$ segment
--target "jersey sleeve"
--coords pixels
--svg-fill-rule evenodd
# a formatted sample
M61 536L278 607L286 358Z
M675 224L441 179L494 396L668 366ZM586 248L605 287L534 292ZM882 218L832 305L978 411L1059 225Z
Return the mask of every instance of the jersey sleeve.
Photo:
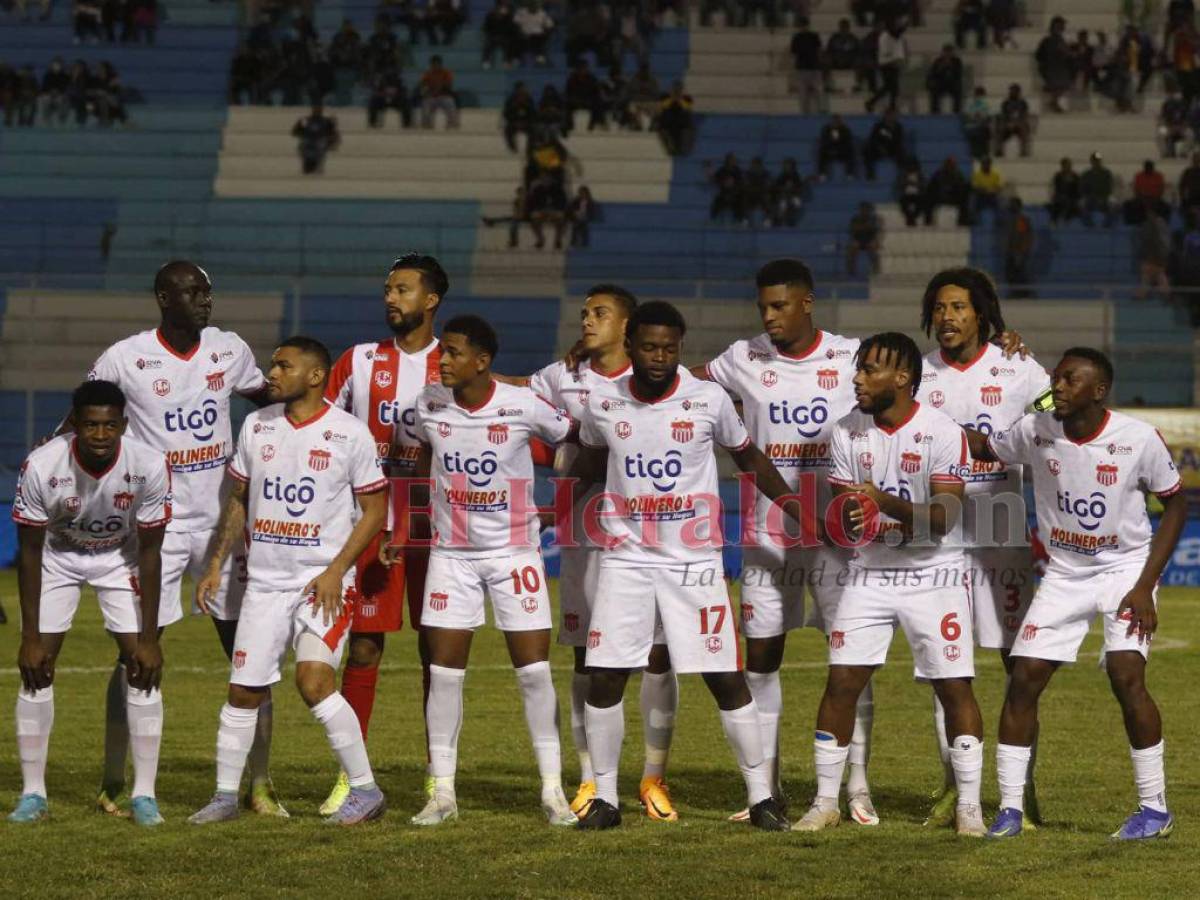
M931 484L961 485L963 481L961 473L962 467L966 465L969 459L969 451L966 435L962 428L948 421L947 426L935 431L934 443L931 449L930 480Z
M580 423L579 440L582 445L596 449L607 447L607 442L602 430L595 419L590 405L591 399L589 396L588 404L583 407Z
M146 488L136 518L138 527L144 529L155 528L165 526L172 518L172 493L170 472L165 460L147 476Z
M705 369L709 378L726 390L739 396L737 386L736 344L729 347L719 355L705 365Z
M88 373L88 380L103 380L112 382L120 386L121 382L121 371L118 361L118 355L115 351L115 347L108 347L93 364Z
M250 455L251 449L249 445L252 432L249 426L253 416L248 416L243 424L238 437L236 449L227 466L227 471L229 475L238 481L245 483L250 480Z
M431 438L428 432L428 425L425 414L427 397L427 389L418 395L414 408L414 433L420 443L426 446L431 445Z
M376 445L367 427L363 423L360 428L355 428L349 471L352 489L355 494L371 493L386 487L387 481L377 455Z
M265 383L265 377L256 362L252 351L245 341L239 337L235 337L235 356L231 370L231 383L235 391L241 394L251 394L260 390Z
M1027 463L1029 455L1029 446L1032 442L1035 422L1034 414L1023 415L1006 430L994 432L987 439L989 447L998 460L1007 465Z
M34 526L45 526L48 522L49 516L46 510L40 479L31 463L27 460L21 469L16 486L11 516L12 520L18 524Z
M847 430L839 423L833 428L830 444L830 453L832 465L828 477L829 482L836 485L846 485L855 483L856 479L852 463L851 449Z
M555 376L559 364L553 363L535 372L529 379L529 388L538 396L547 400L554 405L562 403L558 391L558 380Z
M569 415L554 406L550 401L539 395L534 398L533 409L533 430L535 435L552 444L560 443L567 438L575 424Z
M325 399L331 404L353 414L351 386L355 348L351 347L341 355L331 369L325 392Z
M715 422L714 439L721 446L732 451L739 451L745 449L752 441L741 418L736 412L732 399L726 394L722 393L719 397Z
M1163 498L1173 495L1182 489L1182 482L1169 448L1160 432L1155 428L1155 439L1147 440L1144 445L1140 460L1139 478L1145 489Z

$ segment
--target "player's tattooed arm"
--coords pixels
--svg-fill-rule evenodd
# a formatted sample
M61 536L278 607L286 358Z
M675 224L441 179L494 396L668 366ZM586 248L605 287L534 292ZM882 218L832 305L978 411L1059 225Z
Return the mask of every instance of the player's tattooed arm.
M993 462L998 461L988 441L987 436L971 428L964 428L969 450L973 459L986 462Z
M815 546L823 541L820 520L812 507L805 508L799 495L792 493L777 468L752 441L742 448L728 451L739 470L752 476L753 482L759 491L780 506L783 511L802 526L802 547Z
M327 626L341 616L345 600L343 582L346 574L386 523L387 513L387 491L381 488L372 492L356 495L361 515L339 553L324 571L310 582L304 589L305 594L311 593L316 604L321 608L324 622Z
M42 644L39 627L43 552L46 530L44 526L18 525L18 586L22 620L21 641L18 653L18 666L24 688L29 691L49 687L53 678L53 659Z
M247 512L248 483L230 478L231 488L220 516L206 572L196 586L196 601L201 611L206 614L210 613L209 601L217 595L221 580L221 568L238 540L243 539Z
M149 691L159 687L162 677L163 659L158 637L158 616L161 587L161 552L166 526L138 529L138 576L141 628L134 653L130 662L128 677L130 685L139 690Z
M1153 592L1163 571L1173 554L1187 520L1187 498L1181 490L1163 499L1163 513L1159 526L1153 534L1148 557L1137 582L1121 601L1117 613L1119 620L1127 611L1130 615L1127 636L1137 633L1139 644L1149 641L1156 630L1158 622Z

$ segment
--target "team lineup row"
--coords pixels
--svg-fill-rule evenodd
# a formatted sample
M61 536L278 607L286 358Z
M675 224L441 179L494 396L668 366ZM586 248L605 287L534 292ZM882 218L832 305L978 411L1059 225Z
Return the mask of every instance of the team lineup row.
M1073 661L1093 619L1104 618L1106 668L1127 727L1139 806L1113 837L1136 839L1169 835L1160 716L1143 677L1156 621L1155 588L1187 513L1172 457L1154 428L1106 408L1113 367L1100 351L1073 347L1048 375L1005 326L993 284L972 268L941 271L927 285L919 321L940 347L923 358L912 339L892 332L857 341L816 328L812 274L797 260L775 260L755 276L763 333L690 370L679 365L687 323L669 303L640 303L617 284L593 287L581 310L581 339L569 357L523 379L492 372L499 340L488 322L460 315L433 330L449 281L433 257L411 255L393 263L383 293L389 339L354 346L334 363L320 342L296 336L277 347L265 379L241 338L208 325L214 303L208 273L188 262L168 263L154 280L161 324L109 347L76 393L63 432L29 454L15 495L22 621L16 725L25 788L10 822L46 817L45 767L54 706L53 669L85 584L92 584L121 655L111 681L100 809L122 815L127 751L133 756L132 816L140 825L160 824L155 785L162 717L160 629L183 617L182 578L195 577L197 609L211 616L232 670L219 719L216 794L190 821L199 825L238 817L242 775L249 768L248 808L286 817L268 774L272 692L291 647L299 692L325 730L342 770L321 811L335 824L376 819L385 807L365 746L386 634L400 629L406 604L419 638L428 756L425 805L411 821L428 826L458 817L455 775L468 649L489 601L516 670L550 824L601 830L621 824L617 788L627 677L640 668L646 756L638 797L651 819L677 820L664 776L677 702L676 672L703 675L746 785L747 808L731 817L767 830L818 830L840 823L843 778L852 823L878 824L867 777L873 709L871 681L900 625L913 649L915 677L931 684L945 779L928 819L969 836L1013 837L1039 820L1033 781L1038 699L1058 665ZM809 810L791 824L779 779L780 669L788 631L809 624L828 636L829 668L813 745L818 790ZM548 664L552 621L531 490L534 461L551 462L573 492L554 525L577 539L562 546L560 642L575 648L570 720L582 776L573 801L563 791L557 701ZM717 444L758 490L746 540L739 612L732 608L719 554ZM996 753L1002 806L989 831L980 806L984 727L972 688L975 646L998 650L1009 676ZM966 501L1019 495L1030 478L1050 562L1036 593L1029 542L991 539L1025 531L1010 504ZM234 443L229 408L233 391L257 403ZM1163 498L1162 524L1152 533L1144 494ZM788 540L797 526L813 540Z

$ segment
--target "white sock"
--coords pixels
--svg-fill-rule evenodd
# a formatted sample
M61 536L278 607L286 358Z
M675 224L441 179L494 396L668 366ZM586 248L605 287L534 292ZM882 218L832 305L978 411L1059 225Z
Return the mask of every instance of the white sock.
M463 720L463 690L466 670L430 665L430 688L426 711L426 718L430 757L429 774L438 779L450 779L441 785L453 792L457 763L457 746Z
M561 772L562 766L559 733L559 711L549 661L541 661L515 669L524 708L525 717L542 782L543 794L561 789Z
M580 764L580 783L595 781L591 758L588 748L586 730L584 720L584 710L591 677L586 673L573 672L571 688L571 725L573 738Z
M935 732L944 773L944 788L952 788L955 784L955 775L951 760L950 746L945 723L945 711L935 691L933 697L933 711Z
M873 698L873 681L868 681L857 701L855 712L855 722L848 753L849 773L847 780L847 794L868 793L867 768L870 756L874 709Z
M957 807L980 806L980 798L984 753L981 739L971 735L960 735L953 740L950 750L951 759L958 791Z
M817 730L814 742L814 759L817 778L817 805L826 809L837 809L843 774L849 751L849 746L839 746L834 735L828 732Z
M374 789L375 784L359 721L352 708L340 693L335 691L311 709L313 716L324 726L330 746L346 774L351 788Z
M643 777L660 777L664 775L673 734L675 717L678 705L678 683L674 670L658 674L643 671L640 694L640 703L643 727L645 756Z
M617 779L625 726L623 701L611 707L599 708L585 703L585 723L596 783L596 796L615 807L619 806Z
M269 781L269 756L273 730L273 703L269 693L266 699L259 706L256 730L247 762L247 766L252 785Z
M127 673L124 664L118 661L113 670L106 689L104 759L103 785L116 787L124 784L127 753L130 738L126 707L126 699L128 690Z
M15 716L18 750L23 779L23 794L34 794L46 797L45 775L48 753L48 746L54 718L54 703L53 686L31 692L21 689L18 693Z
M131 797L155 797L155 784L159 760L164 714L162 694L158 688L148 692L130 687L127 693L127 715L134 774L134 781Z
M997 773L1000 792L1000 807L1024 811L1024 796L1027 774L1032 752L1030 747L998 743L996 753Z
M760 673L747 670L745 674L747 684L758 710L758 717L761 733L763 753L767 763L773 794L777 793L781 794L779 756L779 726L782 709L782 696L779 672Z
M720 718L728 741L733 749L746 786L749 808L771 797L772 791L770 772L763 749L762 731L756 702L752 699L746 706L733 710L720 710Z
M221 708L220 723L217 738L217 793L237 794L243 772L253 739L258 715L258 709L243 709L232 706L228 702Z
M1141 806L1161 812L1166 812L1164 758L1164 741L1160 740L1159 744L1143 749L1130 749L1136 788Z

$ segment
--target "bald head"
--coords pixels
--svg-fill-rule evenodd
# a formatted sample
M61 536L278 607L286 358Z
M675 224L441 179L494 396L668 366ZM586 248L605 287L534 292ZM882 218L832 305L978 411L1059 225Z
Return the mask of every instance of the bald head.
M154 284L154 291L157 296L169 290L182 281L196 279L209 280L206 272L199 266L189 261L183 260L173 260L161 266L156 274Z
M154 286L155 297L159 306L164 327L189 333L198 337L200 331L208 324L212 307L212 285L208 275L201 267L188 261L176 260L163 265L156 274Z

